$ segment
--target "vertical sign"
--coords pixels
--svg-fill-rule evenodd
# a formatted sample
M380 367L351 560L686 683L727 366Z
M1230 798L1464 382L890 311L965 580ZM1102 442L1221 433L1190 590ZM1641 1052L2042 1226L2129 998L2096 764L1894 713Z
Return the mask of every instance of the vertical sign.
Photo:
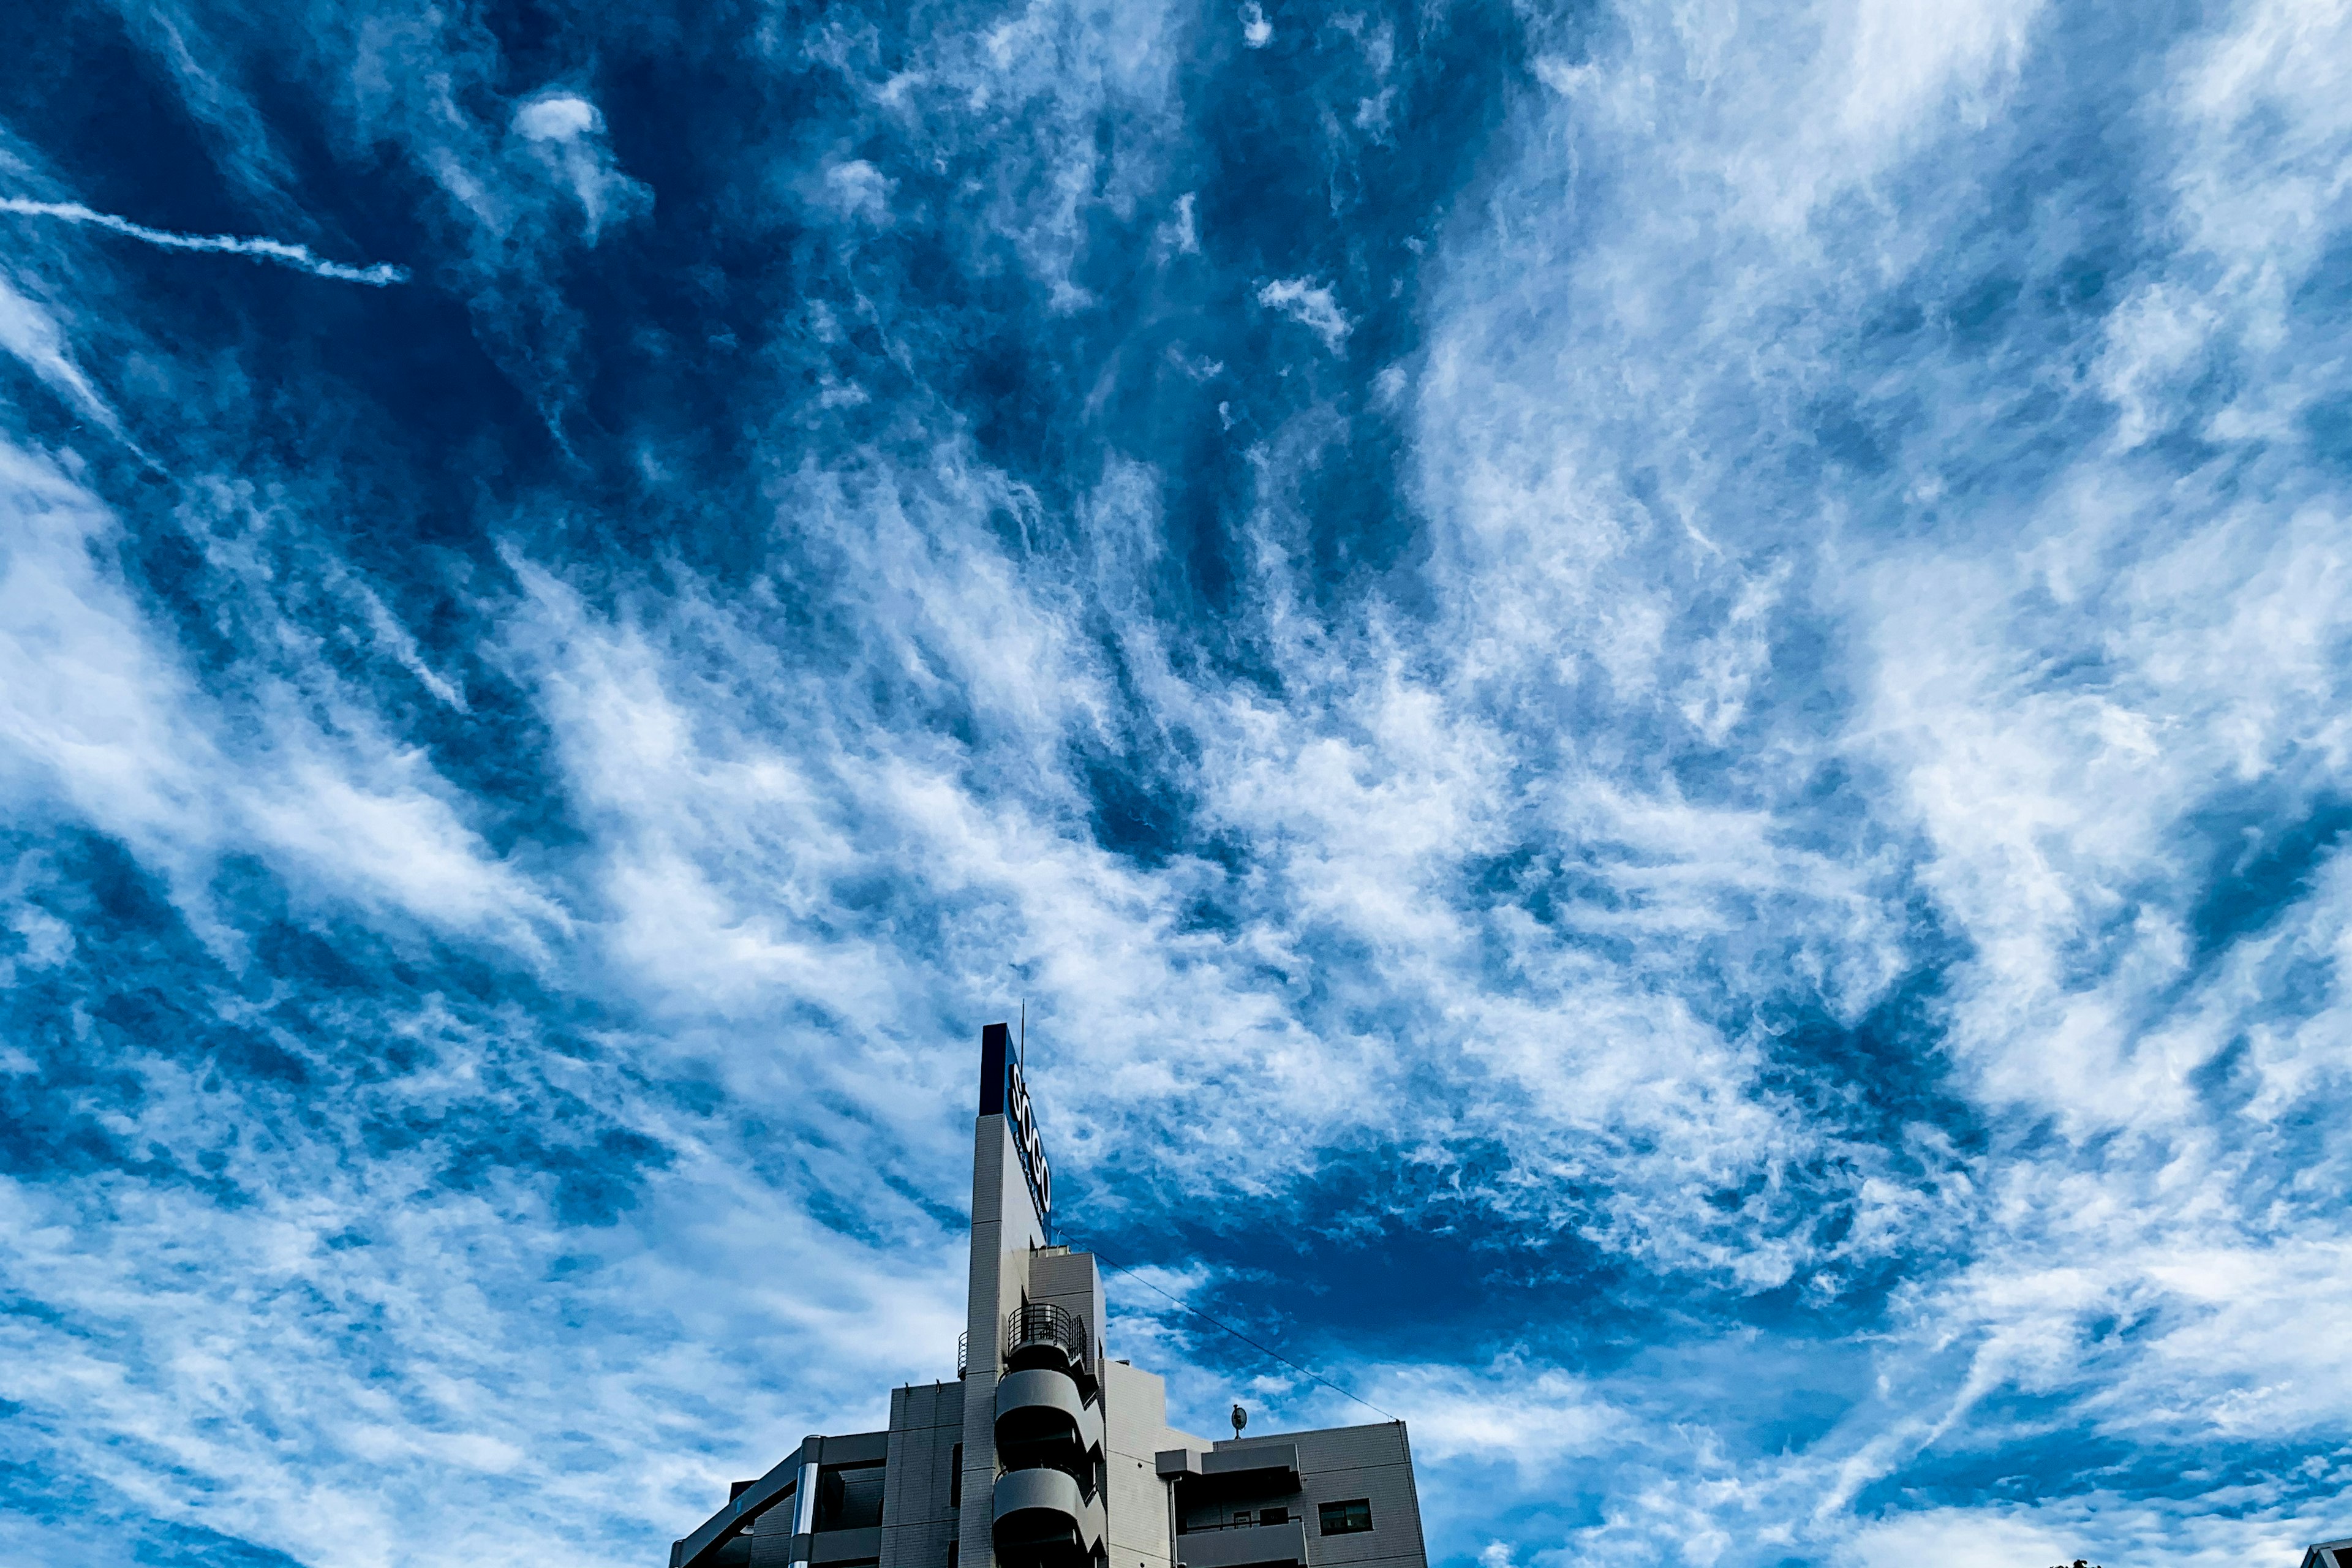
M1019 1064L1011 1054L1009 1026L1000 1023L983 1026L979 1115L1005 1115L1040 1223L1050 1222L1051 1171L1036 1130L1034 1112Z

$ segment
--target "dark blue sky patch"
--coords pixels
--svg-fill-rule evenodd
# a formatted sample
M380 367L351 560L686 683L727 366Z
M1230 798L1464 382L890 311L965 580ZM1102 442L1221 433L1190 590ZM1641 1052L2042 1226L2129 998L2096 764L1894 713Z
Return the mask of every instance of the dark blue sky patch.
M135 1531L132 1561L142 1564L186 1564L193 1568L302 1568L300 1560L265 1545L181 1521L156 1521Z
M44 132L43 152L92 202L110 210L140 212L151 226L217 231L234 226L217 198L221 184L195 123L167 84L163 63L135 46L121 18L93 5L43 16L17 12L0 23L0 44L23 68L0 92L0 111L13 124L37 119ZM68 79L84 85L84 95L54 93L54 86ZM224 269L257 271L251 263L224 258L216 264Z
M1520 1542L1533 1552L1561 1546L1571 1531L1593 1527L1603 1521L1607 1504L1605 1496L1595 1491L1551 1498L1505 1510L1484 1521L1494 1535ZM1448 1467L1448 1474L1464 1474L1475 1479L1483 1467L1465 1466L1457 1461ZM1475 1560L1465 1553L1464 1561Z
M632 1129L603 1126L582 1105L552 1094L553 1126L543 1112L525 1122L493 1103L467 1107L432 1120L414 1119L401 1131L407 1142L433 1150L437 1158L436 1184L446 1190L497 1195L507 1182L519 1181L542 1196L558 1224L568 1226L608 1227L636 1205L648 1177L670 1164L671 1152L659 1142Z
M2310 1496L2310 1479L2284 1475L2288 1449L2265 1446L2220 1448L2189 1438L2128 1438L2069 1424L2063 1399L2003 1398L1985 1413L1984 1429L2000 1436L1999 1448L1943 1442L1930 1447L1857 1496L1856 1506L1867 1511L1951 1504L1988 1494L2018 1503L2124 1492L2206 1500L2216 1515L2237 1509L2252 1510L2272 1505L2253 1500L2259 1495Z
M58 835L50 844L43 878L29 890L34 906L71 924L74 949L65 964L39 967L7 988L0 1006L10 1042L31 1057L32 1069L0 1078L8 1114L0 1120L0 1146L14 1171L29 1177L60 1177L110 1168L136 1171L149 1180L214 1184L214 1173L193 1169L123 1127L121 1118L146 1107L152 1091L139 1062L157 1058L198 1073L215 1051L246 1056L272 1075L300 1074L300 1064L249 1031L226 1027L205 1007L203 992L214 967L170 904L119 845L94 836Z
M464 303L431 288L362 291L235 256L173 256L112 235L79 237L126 288L151 301L141 324L216 371L200 391L208 415L236 423L251 453L291 479L317 472L343 480L341 538L368 565L399 560L401 587L414 542L468 536L483 486L509 478L518 458L544 467L550 448L530 434L530 410L478 345ZM214 235L281 226L294 213L285 193L241 188L219 160L229 149L189 109L163 61L129 37L119 16L79 5L11 30L11 57L35 62L0 93L0 110L12 124L40 123L44 157L74 196L152 226ZM221 42L260 47L265 58L228 70L230 94L251 93L270 128L271 157L294 176L313 175L299 206L314 223L340 205L350 228L330 220L297 237L352 260L389 253L428 275L436 263L429 230L404 219L419 194L414 181L329 152L310 99L280 73L295 67L268 20L214 14ZM135 365L100 374L110 395L127 400L143 441L169 449L183 440L163 390ZM89 95L49 94L47 84L70 78ZM190 459L212 438L208 429L180 450ZM184 42L210 55L205 33L191 30Z
M1762 1077L1766 1087L1798 1100L1809 1120L1840 1127L1859 1142L1891 1153L1905 1149L1906 1129L1915 1124L1937 1129L1960 1155L1981 1152L1990 1141L1985 1116L1957 1090L1943 1047L1945 964L1923 967L1889 986L1874 1007L1850 1025L1814 1010L1762 1010L1754 1021L1774 1063Z
M2202 893L2188 916L2201 957L2229 942L2258 934L2301 900L2315 872L2332 857L2346 829L2352 826L2352 802L2324 795L2304 805L2294 817L2281 820L2275 801L2250 802L2235 808L2221 804L2191 821L2210 847Z
M557 1168L558 1181L554 1202L557 1219L566 1226L610 1226L636 1204L637 1192L647 1172L661 1169L669 1163L668 1152L652 1139L625 1130L613 1129L600 1134L592 1147L581 1151Z
M292 924L280 894L250 874L216 883L216 890L245 892L256 917L250 952L258 969L230 975L110 843L86 838L71 857L59 857L44 900L76 916L74 969L10 992L13 1037L49 1042L37 1073L0 1079L19 1113L9 1124L45 1134L9 1141L14 1159L87 1170L95 1162L137 1171L147 1180L194 1182L227 1203L247 1202L232 1152L243 1138L336 1138L352 1093L444 1066L427 1034L406 1027L408 1010L456 1007L458 1026L479 1029L479 1039L450 1042L469 1056L509 1032L503 1016L520 995L511 979L469 1008L462 992L426 996L388 973L385 937L363 928ZM499 1173L544 1181L562 1224L608 1225L632 1205L646 1174L667 1165L668 1151L640 1132L617 1125L537 1072L530 1053L542 1047L593 1062L583 1037L540 1025L509 1056L492 1045L476 1099L431 1110L362 1099L353 1155L435 1148L449 1181L477 1186ZM140 1112L151 1090L136 1064L153 1058L181 1065L215 1098L206 1146L179 1158L153 1142L108 1130L114 1111ZM235 1000L275 994L278 998L246 1022L234 1021ZM436 978L463 983L464 963L438 965Z
M1551 1354L1591 1357L1597 1367L1640 1344L1639 1277L1569 1231L1538 1238L1476 1205L1370 1162L1332 1168L1260 1221L1212 1231L1191 1224L1157 1236L1111 1232L1097 1238L1106 1254L1125 1266L1200 1259L1224 1272L1202 1309L1305 1353L1363 1357L1409 1354L1417 1335L1444 1333L1458 1358L1475 1362L1531 1338ZM1238 1365L1255 1353L1235 1343L1216 1346L1217 1331L1188 1320L1202 1354ZM1297 1318L1314 1322L1313 1341L1301 1344ZM1156 1313L1152 1297L1131 1295L1134 1309Z
M1164 865L1170 854L1183 851L1191 838L1188 801L1127 759L1108 755L1090 758L1081 765L1094 800L1093 817L1097 839L1108 850L1133 857L1147 866Z

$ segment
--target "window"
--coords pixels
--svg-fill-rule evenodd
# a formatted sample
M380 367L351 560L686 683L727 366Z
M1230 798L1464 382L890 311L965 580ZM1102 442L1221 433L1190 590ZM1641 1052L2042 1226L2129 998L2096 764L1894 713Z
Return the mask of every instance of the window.
M1236 1510L1232 1522L1237 1526L1245 1526L1253 1523L1253 1514L1251 1510L1244 1508Z
M1279 1525L1290 1522L1290 1517L1287 1509L1280 1507L1271 1507L1262 1510L1259 1518L1259 1523L1265 1525Z
M961 1499L962 1445L959 1443L952 1446L951 1455L949 1506L952 1509L960 1509ZM955 1568L951 1558L950 1568Z
M1330 1535L1366 1531L1373 1528L1368 1499L1320 1504L1319 1509L1319 1527L1321 1535Z
M948 1544L946 1568L958 1568L958 1563L960 1542L950 1541Z

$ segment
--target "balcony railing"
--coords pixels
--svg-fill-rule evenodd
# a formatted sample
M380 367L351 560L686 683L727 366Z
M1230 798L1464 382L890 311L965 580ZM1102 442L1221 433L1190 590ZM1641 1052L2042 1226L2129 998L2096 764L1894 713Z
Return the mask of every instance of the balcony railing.
M1188 1568L1267 1568L1279 1563L1303 1568L1307 1562L1307 1537L1302 1521L1295 1519L1277 1524L1234 1525L1220 1530L1195 1529L1181 1532L1178 1538L1178 1561Z
M1086 1369L1090 1356L1089 1333L1085 1321L1073 1312L1052 1303L1030 1303L1013 1310L1007 1318L1005 1359L1008 1365L1026 1349L1050 1347L1059 1350L1074 1369Z
M1298 1517L1285 1511L1283 1518L1244 1518L1228 1521L1214 1521L1188 1524L1180 1522L1178 1528L1179 1534L1206 1533L1235 1530L1260 1528L1268 1525L1282 1525L1300 1522Z

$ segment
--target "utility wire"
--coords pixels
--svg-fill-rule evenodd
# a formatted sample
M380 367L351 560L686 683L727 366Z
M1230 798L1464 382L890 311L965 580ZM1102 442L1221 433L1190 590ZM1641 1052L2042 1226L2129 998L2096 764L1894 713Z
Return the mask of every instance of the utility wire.
M1129 1277L1165 1299L1182 1310L1199 1318L1306 1377L1394 1422L1401 1422L1401 1418L1256 1341L1234 1327L1173 1296L1137 1272L1108 1258L1099 1248L1082 1241L1078 1244L1116 1272Z

